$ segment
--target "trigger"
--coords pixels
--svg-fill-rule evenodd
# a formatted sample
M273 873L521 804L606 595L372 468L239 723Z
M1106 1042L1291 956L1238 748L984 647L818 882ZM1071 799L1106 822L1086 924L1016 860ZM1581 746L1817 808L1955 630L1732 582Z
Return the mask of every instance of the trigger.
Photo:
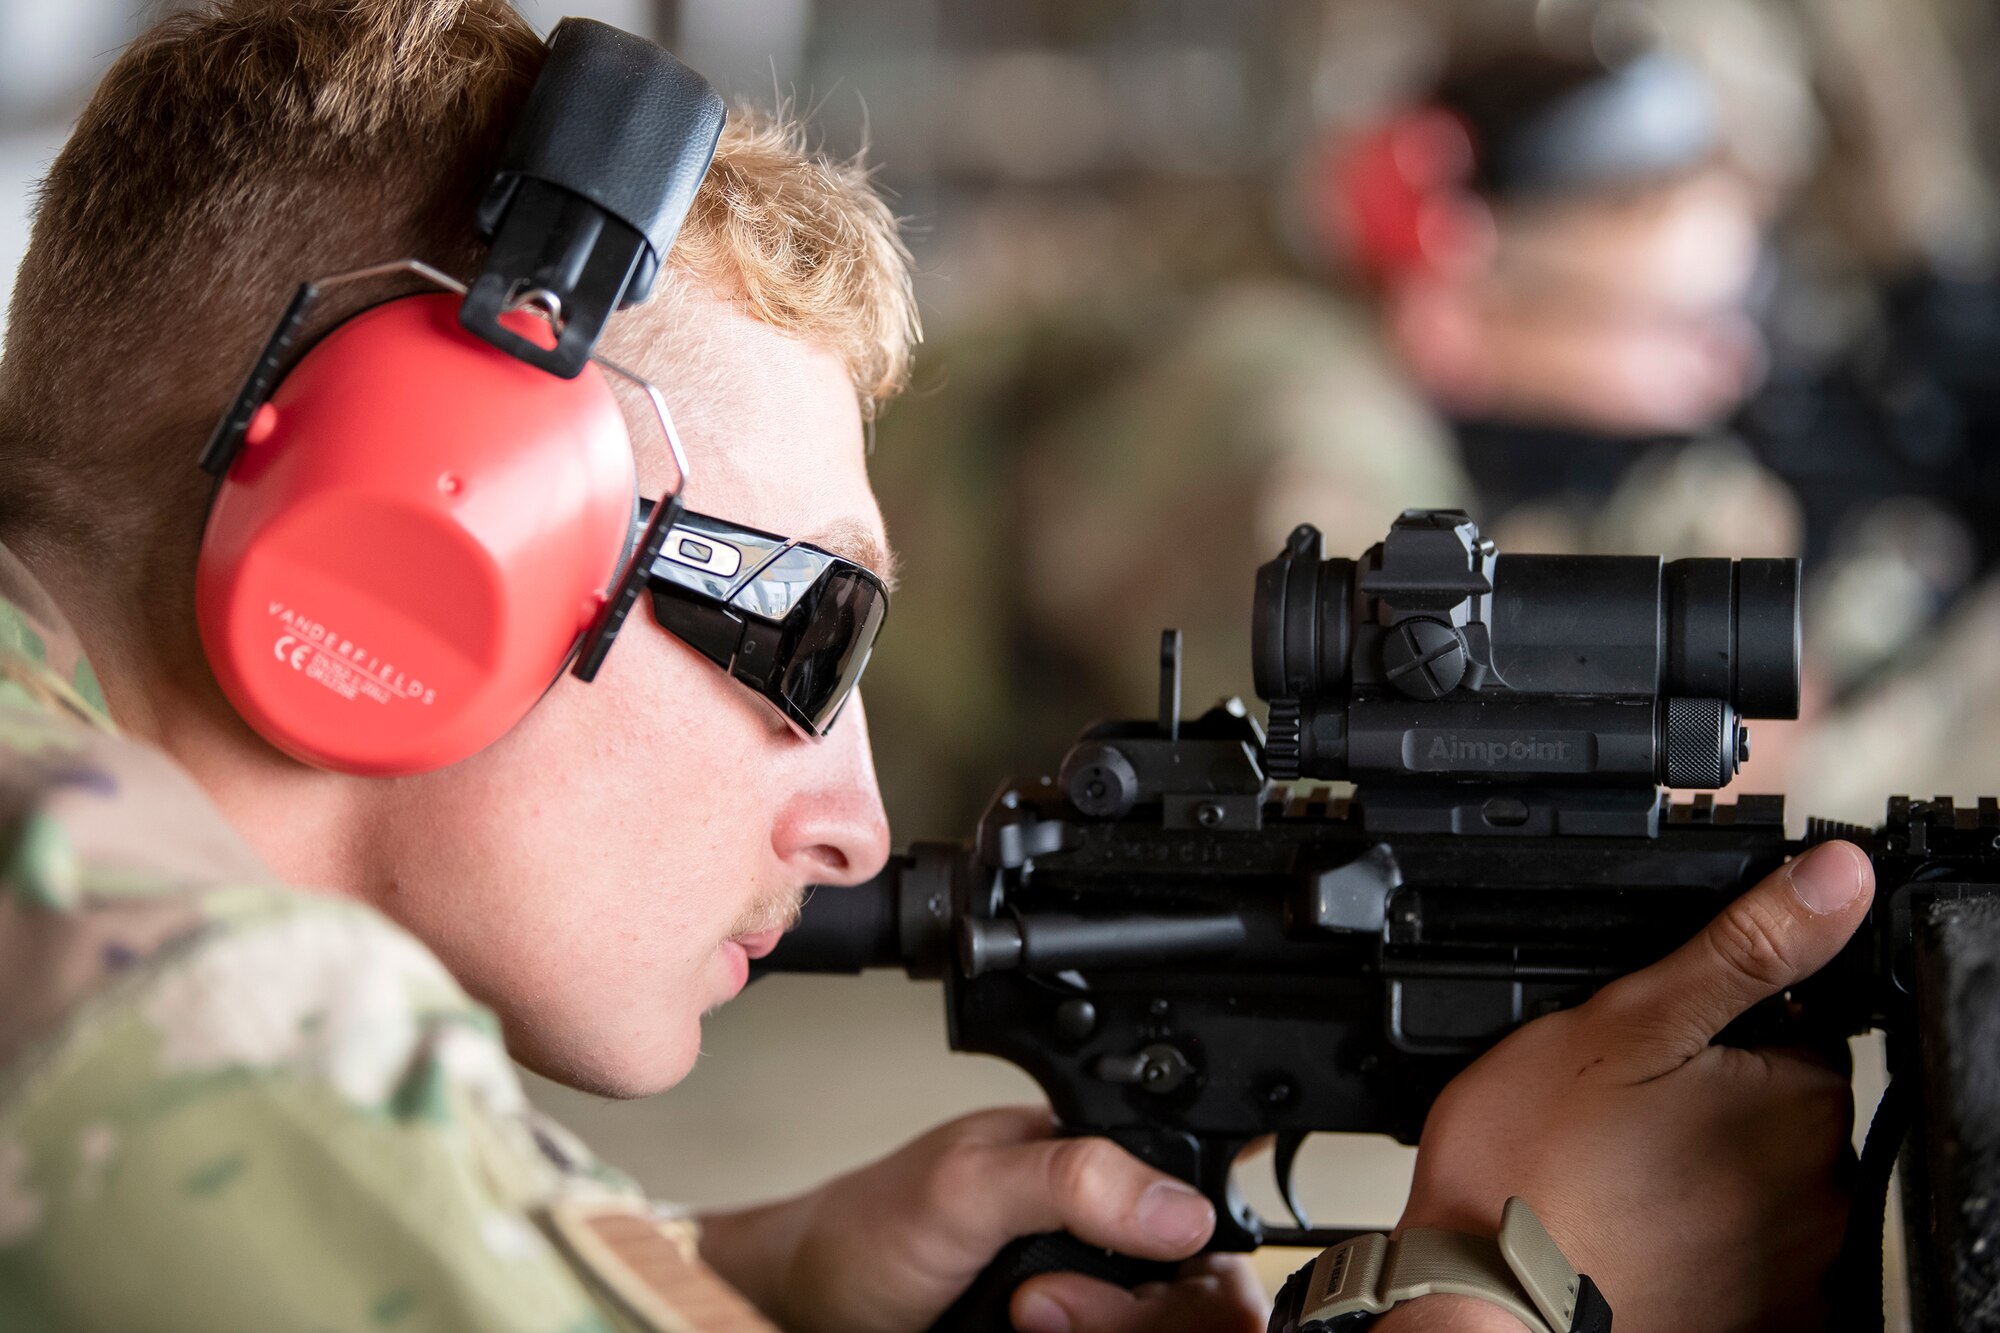
M1308 1135L1303 1131L1285 1131L1278 1134L1274 1157L1274 1168L1278 1193L1299 1228L1310 1230L1311 1224L1297 1197L1294 1176L1294 1168L1297 1156Z

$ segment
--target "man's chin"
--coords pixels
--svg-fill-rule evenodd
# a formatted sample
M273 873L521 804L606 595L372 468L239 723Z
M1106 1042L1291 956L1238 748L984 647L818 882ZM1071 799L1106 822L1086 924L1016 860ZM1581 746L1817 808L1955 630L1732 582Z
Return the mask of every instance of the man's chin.
M644 1098L664 1091L682 1081L694 1066L700 1050L700 1017L692 1015L669 1030L658 1030L592 1049L571 1048L557 1051L511 1050L518 1062L546 1078L592 1095L619 1100Z

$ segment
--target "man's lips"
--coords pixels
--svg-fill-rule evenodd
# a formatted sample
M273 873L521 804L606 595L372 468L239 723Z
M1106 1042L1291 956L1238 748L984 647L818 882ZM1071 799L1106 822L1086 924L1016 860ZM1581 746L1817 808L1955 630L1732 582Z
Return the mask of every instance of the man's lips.
M760 959L768 955L776 948L784 933L783 929L771 929L763 931L731 937L731 941L743 949L747 957L752 960Z

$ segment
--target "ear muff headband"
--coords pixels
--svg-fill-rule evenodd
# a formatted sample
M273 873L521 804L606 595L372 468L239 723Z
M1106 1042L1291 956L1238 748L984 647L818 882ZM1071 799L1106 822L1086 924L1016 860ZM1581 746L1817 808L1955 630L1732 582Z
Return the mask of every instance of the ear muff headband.
M197 623L218 682L248 723L279 749L322 767L374 777L411 774L458 762L515 726L569 662L583 680L593 679L680 510L686 464L660 391L590 351L613 309L643 299L707 167L722 124L721 102L704 81L652 44L598 23L565 19L479 219L495 243L472 291L419 261L400 261L301 286L200 460L218 479L196 575ZM629 378L646 392L677 468L674 486L635 544L631 537L638 490L632 445L604 371ZM448 290L376 305L335 327L278 378L322 288L409 270Z

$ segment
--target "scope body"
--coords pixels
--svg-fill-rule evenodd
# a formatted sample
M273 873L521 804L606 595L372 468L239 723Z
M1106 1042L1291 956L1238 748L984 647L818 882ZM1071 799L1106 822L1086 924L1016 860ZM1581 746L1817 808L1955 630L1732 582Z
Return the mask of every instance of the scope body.
M1799 697L1799 586L1797 561L1500 554L1463 512L1411 510L1361 559L1324 559L1317 529L1299 527L1277 559L1258 570L1253 615L1253 674L1258 694L1271 704L1267 751L1271 777L1347 779L1366 785L1509 784L1550 787L1709 788L1726 786L1749 751L1744 719L1796 717Z

